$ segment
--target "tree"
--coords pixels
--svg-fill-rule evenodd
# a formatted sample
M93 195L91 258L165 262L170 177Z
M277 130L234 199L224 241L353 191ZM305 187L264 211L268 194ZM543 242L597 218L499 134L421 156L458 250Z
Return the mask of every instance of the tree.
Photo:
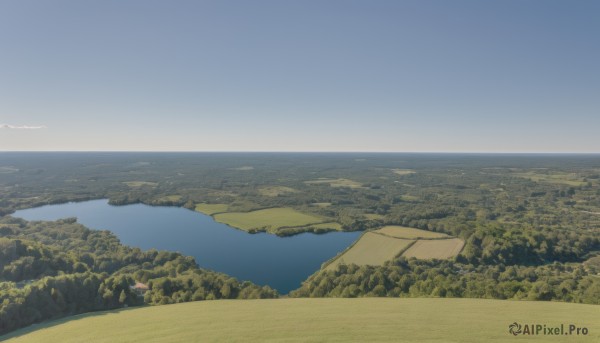
M126 296L125 290L122 290L119 297L119 302L120 304L124 304L125 303L127 299L127 294Z

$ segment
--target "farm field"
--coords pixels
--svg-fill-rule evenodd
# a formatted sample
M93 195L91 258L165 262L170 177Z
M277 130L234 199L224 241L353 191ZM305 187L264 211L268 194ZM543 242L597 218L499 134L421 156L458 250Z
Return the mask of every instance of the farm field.
M544 182L558 184L562 184L572 186L581 186L587 183L579 178L576 174L570 173L553 172L551 173L543 173L532 171L527 171L529 172L514 173L515 176L529 179L536 182Z
M392 172L396 174L401 176L408 175L416 173L416 171L408 169L392 169Z
M302 213L291 208L269 208L248 212L233 212L221 213L214 215L215 220L233 227L247 231L260 231L265 230L271 233L275 233L279 228L286 227L293 227L308 226L312 224L317 224L325 222L325 218L318 217L313 215Z
M139 181L129 181L125 182L122 182L129 187L134 188L142 187L143 186L155 187L159 184L155 182Z
M418 259L446 259L458 255L464 246L464 242L457 238L453 238L449 239L427 240L418 240L401 255L407 258L414 257Z
M330 298L324 299L226 300L197 302L86 314L38 325L20 330L4 337L7 343L86 343L139 342L147 343L162 342L263 342L267 341L304 342L502 342L528 341L538 342L561 341L558 337L542 335L515 337L508 330L511 323L537 323L555 326L571 323L588 329L588 336L569 336L569 342L597 342L600 338L600 306L550 302L538 302L474 299L428 298L395 298L391 299L375 298Z
M423 238L423 239L446 238L450 238L447 234L429 231L406 227L400 226L385 226L373 232L397 238L414 239Z
M367 232L351 247L326 266L324 270L335 270L339 264L372 265L381 265L385 262L394 258L415 241L393 238L371 232Z
M306 181L303 183L310 185L327 184L332 187L336 187L359 188L363 188L363 185L361 183L348 179L343 178L339 178L337 179L320 179L308 181Z
M341 254L334 258L323 270L335 270L340 264L373 265L382 265L387 261L401 255L408 258L413 257L420 259L445 259L453 257L459 254L464 245L464 241L460 239L452 237L446 234L400 226L385 226L377 230L365 233L356 243Z

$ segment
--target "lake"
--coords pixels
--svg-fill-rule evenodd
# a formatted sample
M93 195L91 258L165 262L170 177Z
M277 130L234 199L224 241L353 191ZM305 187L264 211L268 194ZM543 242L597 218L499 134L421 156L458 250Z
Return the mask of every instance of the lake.
M195 258L200 267L210 269L228 274L242 280L248 280L260 285L268 285L283 294L299 287L302 281L319 269L321 264L345 249L359 237L360 232L333 232L319 235L310 233L305 233L289 237L280 237L266 233L250 234L214 221L212 217L183 208L174 207L152 206L140 204L121 206L110 206L107 199L52 205L17 211L12 215L28 220L54 220L70 217L78 217L78 222L90 228L111 231L126 245L147 249L177 251Z

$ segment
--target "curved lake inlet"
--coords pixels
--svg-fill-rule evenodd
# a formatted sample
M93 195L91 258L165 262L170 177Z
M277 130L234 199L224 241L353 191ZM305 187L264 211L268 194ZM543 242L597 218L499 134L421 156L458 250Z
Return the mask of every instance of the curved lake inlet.
M321 264L343 250L359 237L360 232L333 232L319 235L310 233L305 233L289 237L280 237L266 233L250 234L214 221L212 217L183 208L173 207L157 207L140 204L121 206L111 206L105 199L74 203L52 205L17 211L13 216L31 220L54 220L70 217L77 217L79 223L93 229L110 230L125 244L143 249L152 249L177 251L195 258L200 267L210 269L228 274L242 280L249 280L260 285L269 285L284 294L299 287L302 281L320 268Z

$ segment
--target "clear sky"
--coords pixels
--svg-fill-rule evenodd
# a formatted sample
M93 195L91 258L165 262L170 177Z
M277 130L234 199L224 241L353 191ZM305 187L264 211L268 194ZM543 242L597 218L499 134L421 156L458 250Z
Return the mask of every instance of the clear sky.
M538 0L467 1L287 0L262 1L44 0L0 0L0 150L320 151L551 152L600 152L600 1Z

